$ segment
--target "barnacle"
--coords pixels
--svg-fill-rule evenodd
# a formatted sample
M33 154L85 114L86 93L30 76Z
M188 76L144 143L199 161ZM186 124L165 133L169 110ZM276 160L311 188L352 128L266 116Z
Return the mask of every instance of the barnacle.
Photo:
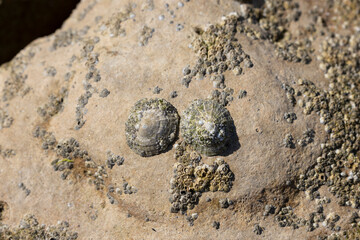
M191 209L190 205L196 205L199 197L201 193L210 191L214 192L219 191L228 192L231 190L234 179L234 175L229 166L223 159L216 159L214 164L210 165L202 163L193 163L187 166L178 162L174 164L174 176L170 181L172 197L169 199L172 204L172 212L177 212L180 210L185 211L189 208ZM195 199L190 203L189 200L191 196ZM184 197L187 193L189 197Z
M132 109L125 125L126 137L129 147L136 153L144 157L156 155L164 151L175 139L178 129L179 117L176 108L164 99L157 99L159 98L149 99L145 98L137 101Z
M180 125L180 131L186 142L191 145L193 149L201 153L209 156L218 155L225 149L228 144L229 140L233 133L233 121L228 110L216 101L208 99L204 100L194 100L184 112Z

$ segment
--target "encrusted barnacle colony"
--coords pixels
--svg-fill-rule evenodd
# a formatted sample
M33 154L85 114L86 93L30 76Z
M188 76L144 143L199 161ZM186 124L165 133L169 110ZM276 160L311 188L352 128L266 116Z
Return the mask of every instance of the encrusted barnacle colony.
M175 213L179 212L184 213L189 209L193 209L199 202L199 198L201 197L202 193L210 191L214 192L218 191L229 192L231 189L235 178L234 173L230 170L230 166L223 159L218 158L211 164L206 164L201 161L202 157L198 152L191 150L186 142L182 141L174 145L175 151L175 157L177 161L174 165L173 172L174 174L170 181L170 190L171 196L169 200L171 203L171 212Z
M229 112L226 108L214 100L208 99L205 100L199 99L193 101L188 108L184 111L182 119L181 118L180 129L181 133L185 141L195 150L205 155L212 156L220 154L227 147L230 138L233 134L234 124Z
M164 151L175 139L178 130L179 118L176 108L164 99L157 99L159 98L149 99L145 98L137 101L130 113L129 117L125 125L126 138L129 146L134 152L144 157L156 155Z

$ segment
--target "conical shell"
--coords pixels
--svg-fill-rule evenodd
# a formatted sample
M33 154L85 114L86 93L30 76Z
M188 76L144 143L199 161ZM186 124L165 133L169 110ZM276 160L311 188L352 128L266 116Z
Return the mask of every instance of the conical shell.
M194 100L184 112L180 125L180 131L185 141L195 150L203 154L210 156L221 154L226 148L232 135L233 127L233 121L228 110L224 106L220 105L217 101L208 99L204 100L200 99L198 100Z
M176 108L164 99L149 99L145 98L137 101L130 113L129 117L125 125L126 138L129 146L134 152L144 157L156 155L166 150L169 145L175 140L177 134L179 122L179 117Z

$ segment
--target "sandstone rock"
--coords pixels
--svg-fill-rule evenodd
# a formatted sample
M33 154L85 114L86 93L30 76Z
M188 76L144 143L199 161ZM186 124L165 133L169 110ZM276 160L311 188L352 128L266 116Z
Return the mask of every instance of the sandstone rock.
M59 220L68 220L72 231L78 233L80 239L232 239L257 237L253 232L255 223L261 225L261 237L271 239L305 238L319 234L320 230L308 234L303 227L295 232L288 228L279 228L273 218L268 218L259 223L267 203L280 207L293 204L299 215L308 214L312 205L295 186L299 176L314 165L328 136L316 113L305 115L297 102L301 97L297 95L299 78L311 80L317 87L325 89L329 82L319 67L314 53L304 54L299 62L289 53L277 57L275 53L282 50L270 37L254 37L258 33L236 33L233 37L242 49L245 59L240 65L243 71L234 73L225 67L222 83L233 90L226 93L226 107L233 118L237 137L223 156L236 177L230 192L205 192L189 215L196 213L195 219L170 212L170 181L173 171L175 149L171 148L160 155L144 158L134 153L126 144L125 123L132 106L141 98L163 97L178 109L179 116L193 100L211 97L214 86L209 72L186 79L188 87L183 84L183 75L191 74L201 59L204 46L199 50L192 40L206 37L208 42L213 37L211 24L223 24L223 29L231 28L232 21L245 21L235 11L245 17L244 9L254 9L237 1L212 1L207 0L164 3L156 0L124 2L120 1L89 1L81 2L59 30L50 36L37 39L20 52L12 61L0 67L1 110L13 119L11 126L0 130L0 145L15 150L17 155L5 158L0 157L0 200L8 203L6 224L16 225L26 213L34 214L42 223L51 224ZM301 2L302 17L286 26L295 35L294 24L305 25L310 15L305 11L312 6ZM106 165L108 151L125 158L122 163L110 169ZM217 203L226 197L235 203L223 210ZM16 186L23 181L32 192L27 196ZM294 146L287 149L284 139L287 134L293 135ZM284 119L284 114L289 112L296 114L297 119L291 123ZM218 156L210 157L202 156L202 162L211 165ZM310 130L314 131L311 140L303 140L306 133ZM262 34L259 24L246 22L245 26L253 26ZM208 45L208 56L218 48ZM240 91L247 93L240 98L232 95ZM154 94L155 85L163 90ZM104 89L111 93L104 97ZM215 201L206 202L206 196ZM314 48L320 46L314 40ZM191 70L184 71L188 65Z

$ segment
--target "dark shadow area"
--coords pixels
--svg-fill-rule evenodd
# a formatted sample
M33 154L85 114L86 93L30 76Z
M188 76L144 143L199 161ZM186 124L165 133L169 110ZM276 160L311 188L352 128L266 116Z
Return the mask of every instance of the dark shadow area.
M263 6L265 2L265 0L234 0L236 1L243 4L252 4L254 7L259 8Z
M219 155L221 156L226 156L230 155L235 152L239 149L240 149L241 145L239 141L239 139L237 135L236 128L234 123L233 120L230 126L231 127L231 131L230 129L231 134L229 137L228 143L225 150L224 149L223 153Z
M10 0L0 0L0 65L11 60L17 53L33 40L39 37L51 34L57 29L61 27L62 23L69 17L72 11L76 6L79 0Z
M252 3L254 7L259 8L260 8L264 5L265 1L266 0L253 0Z
M4 220L5 216L5 213L8 208L8 204L5 202L0 200L0 221Z

